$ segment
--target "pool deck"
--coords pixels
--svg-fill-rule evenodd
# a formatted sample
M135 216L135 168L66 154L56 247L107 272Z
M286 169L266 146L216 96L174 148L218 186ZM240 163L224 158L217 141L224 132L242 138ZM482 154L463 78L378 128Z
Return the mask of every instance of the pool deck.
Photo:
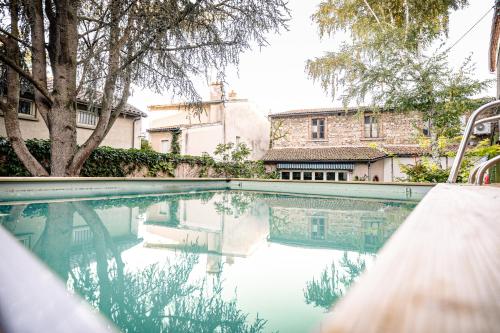
M320 328L320 332L455 332L498 332L500 328L500 188L495 186L465 186L446 184L440 184L429 192L380 252L373 267L364 274L341 301L327 316Z

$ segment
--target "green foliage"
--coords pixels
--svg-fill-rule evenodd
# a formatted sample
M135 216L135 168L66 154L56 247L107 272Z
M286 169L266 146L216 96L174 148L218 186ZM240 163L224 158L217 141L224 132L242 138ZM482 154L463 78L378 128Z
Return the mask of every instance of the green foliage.
M421 161L420 161L414 165L401 165L401 171L408 176L408 180L412 182L426 182L439 183L446 182L450 172L450 169L444 169L440 166L425 158ZM500 144L490 145L489 139L485 139L473 148L467 150L464 156L457 181L460 182L467 182L471 169L483 158L491 159L496 156L500 155Z
M321 36L334 34L340 31L348 31L352 39L358 41L375 40L380 31L389 30L403 31L402 39L406 48L414 49L439 37L447 34L450 10L456 10L464 7L468 4L468 0L386 0L382 1L376 0L322 0L317 11L313 16L314 22L318 25Z
M172 136L171 151L174 154L180 154L180 148L179 137L181 133L181 131L179 130L175 130L171 132Z
M500 144L490 145L489 139L485 139L480 142L477 146L467 151L466 152L460 169L460 173L459 178L463 179L464 181L468 181L469 174L474 165L478 164L482 158L490 159L496 156L500 155Z
M81 176L88 177L125 177L145 173L149 177L167 176L173 177L178 164L185 163L198 170L199 177L266 178L278 178L275 172L267 173L263 161L250 161L246 160L251 151L243 144L237 145L230 144L221 146L215 151L223 155L222 161L217 162L207 154L200 156L181 155L172 153L166 154L156 152L151 150L127 149L120 149L108 147L98 147L91 155L85 163L81 172ZM31 176L14 152L8 140L0 137L0 176ZM46 169L50 171L50 142L46 140L31 139L26 141L27 146L30 151L42 164Z
M275 171L270 173L266 171L263 161L252 161L246 160L252 151L243 143L235 144L231 142L230 143L217 145L214 155L221 162L214 163L213 168L216 174L222 176L234 178L259 178L274 179L278 178L278 174Z
M133 175L142 171L146 170L148 176L153 177L162 175L173 176L176 168L179 163L188 163L191 165L200 165L214 163L211 159L189 156L183 156L175 154L162 154L151 150L127 149L120 149L108 147L98 147L91 155L85 163L81 172L81 176L88 177L124 177ZM29 172L26 170L14 152L8 140L4 138L0 138L0 176L30 176ZM46 140L31 139L26 141L27 146L30 151L38 160L43 162L44 167L48 170L50 169L50 142Z
M335 97L338 87L342 89L341 99L345 105L354 102L361 104L366 102L387 109L393 109L399 111L420 111L423 115L424 120L431 120L433 135L453 137L458 133L460 124L459 117L476 106L475 101L470 99L485 89L491 82L474 79L475 69L468 58L457 71L450 69L447 58L448 50L431 49L431 42L446 36L447 31L449 10L461 8L467 5L467 1L455 0L433 0L429 1L411 0L368 1L362 0L324 0L313 18L320 27L320 33L336 36L338 32L347 31L351 32L351 40L341 43L338 49L308 62L307 69L310 77L321 82L323 88Z
M450 169L443 169L436 164L431 162L427 159L418 162L414 165L401 165L400 167L402 172L406 174L409 182L424 182L439 183L446 182L449 175Z
M146 151L153 151L152 147L149 141L143 138L141 138L141 145L140 149Z
M306 287L304 290L304 297L307 304L312 304L317 307L321 307L328 311L333 304L337 302L338 300L355 281L360 274L365 270L366 266L365 260L359 256L356 261L351 261L345 251L340 263L341 270L337 269L334 262L325 268L317 280L314 278L306 283Z

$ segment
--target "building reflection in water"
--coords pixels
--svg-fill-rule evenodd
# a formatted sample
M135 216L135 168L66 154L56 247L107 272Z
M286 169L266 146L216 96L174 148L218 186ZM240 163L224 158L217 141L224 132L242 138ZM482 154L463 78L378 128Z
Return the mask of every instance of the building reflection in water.
M326 267L323 273L298 281L304 289L302 302L324 308L341 296L347 287L364 268L364 258L376 252L413 208L414 204L351 199L306 197L248 192L226 191L208 192L167 195L137 196L104 200L90 200L54 203L41 203L0 207L0 223L36 254L64 280L70 289L79 293L120 327L130 332L143 330L156 331L168 330L179 331L206 331L207 327L229 325L233 331L261 331L266 323L261 319L247 320L245 313L238 310L236 299L223 299L220 276L224 270L242 258L251 257L260 247L276 245L294 249L333 249L358 254L360 260L347 255L338 262ZM129 267L122 257L125 250L136 248L174 249L178 254L175 260L164 267L157 264ZM273 270L269 284L278 289L295 270L302 270L294 265L277 270L270 264L272 257L268 263L253 263L257 269ZM200 261L200 255L206 257L205 272L210 273L197 282L192 282L190 276L193 269Z

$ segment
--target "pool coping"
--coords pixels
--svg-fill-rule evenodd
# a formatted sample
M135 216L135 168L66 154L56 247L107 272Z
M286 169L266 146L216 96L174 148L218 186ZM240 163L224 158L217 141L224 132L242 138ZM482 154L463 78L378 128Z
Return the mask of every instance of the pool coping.
M377 185L392 185L399 186L403 185L416 186L435 186L437 183L419 182L383 182L361 181L316 181L294 180L271 179L251 178L233 178L229 177L225 178L173 178L147 177L0 177L0 182L47 182L52 181L56 182L79 181L175 181L217 181L221 182L240 181L267 182L290 183L295 183L316 184L320 183L333 184L354 184Z
M276 180L236 178L122 178L96 177L90 178L82 177L15 177L11 178L0 178L0 202L37 200L44 199L73 199L103 196L166 193L174 193L184 191L209 190L240 190L270 192L278 192L308 195L319 195L361 198L418 201L422 199L425 195L435 184L421 183L356 182L306 181Z

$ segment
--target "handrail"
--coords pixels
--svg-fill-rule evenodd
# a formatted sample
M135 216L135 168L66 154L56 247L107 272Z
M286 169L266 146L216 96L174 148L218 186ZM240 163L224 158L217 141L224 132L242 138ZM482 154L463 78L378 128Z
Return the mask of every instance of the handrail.
M468 181L469 185L475 183L476 178L476 174L483 164L488 162L489 161L485 161L475 166L471 171L469 175ZM475 122L475 126L479 125L479 124L491 122L496 120L500 120L500 114L495 116L485 118L478 120Z
M476 119L478 115L487 110L500 105L500 100L496 100L483 105L474 111L469 118L466 126L455 158L447 181L449 183L455 183L457 179L460 166L465 152L466 146L470 137L473 128L476 124Z
M479 124L491 122L496 120L500 120L500 114L494 116L481 119L476 121L474 125L475 126L479 125Z
M485 161L475 166L470 172L468 180L468 183L471 184L475 183L476 175L479 169L483 164L487 162L488 161Z
M477 172L477 176L475 180L475 184L478 185L482 185L483 183L483 181L484 175L489 168L497 163L500 163L500 155L497 156L487 161L481 165Z

